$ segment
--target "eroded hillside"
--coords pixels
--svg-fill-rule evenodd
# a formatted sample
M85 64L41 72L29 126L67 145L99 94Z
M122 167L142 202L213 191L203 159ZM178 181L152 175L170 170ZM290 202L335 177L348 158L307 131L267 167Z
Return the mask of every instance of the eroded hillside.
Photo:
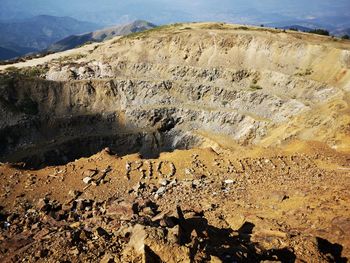
M350 89L350 42L315 35L278 30L211 23L196 23L165 26L29 61L1 68L0 99L0 160L9 163L0 165L3 193L0 198L3 209L0 251L5 259L25 258L29 261L62 258L73 262L104 259L110 262L143 260L147 262L173 262L232 261L253 262L267 260L287 262L337 262L350 253L349 173L350 127L349 95ZM22 232L23 245L16 245L16 233ZM25 214L30 217L30 222L21 220ZM63 248L59 246L67 235Z

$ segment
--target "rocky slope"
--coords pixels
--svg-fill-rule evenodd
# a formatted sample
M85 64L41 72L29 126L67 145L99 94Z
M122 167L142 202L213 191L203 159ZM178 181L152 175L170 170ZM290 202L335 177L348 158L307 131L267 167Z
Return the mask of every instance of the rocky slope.
M273 30L248 28L218 24L192 24L166 27L113 40L96 46L86 54L56 59L40 66L45 73L42 80L15 79L1 90L4 103L16 105L27 99L37 105L37 113L31 116L7 110L2 112L2 156L12 155L9 160L20 160L16 156L39 144L55 141L51 146L55 149L85 135L90 138L93 133L103 137L105 141L91 145L92 153L107 146L124 153L141 151L145 155L154 156L159 152L205 145L230 147L236 143L269 146L275 146L291 139L314 140L325 142L331 147L348 150L349 123L347 93L350 89L349 79L350 53L346 42L335 42L327 38L297 33L285 33ZM138 143L126 150L118 144L129 138ZM91 128L81 125L81 119L90 121ZM225 138L225 145L214 137ZM68 121L73 124L67 126L59 123ZM59 134L64 135L64 141L58 140ZM29 126L32 132L19 128Z
M350 42L308 34L278 30L212 23L197 23L165 26L33 60L1 68L0 99L0 161L21 163L0 165L0 174L4 177L1 203L4 208L2 240L0 247L5 258L25 258L32 261L58 258L67 254L65 260L82 261L104 259L104 262L143 260L147 262L173 262L230 261L255 262L264 260L334 262L343 260L340 247L349 255L348 217L349 155ZM38 242L23 244L23 252L16 253L17 247L11 245L17 234L24 229ZM20 220L28 212L34 217L31 222L45 222L39 228ZM64 251L56 246L65 236L69 237ZM199 229L191 227L194 221L205 224ZM97 245L102 249L96 255L92 251ZM107 147L104 151L92 157L74 161L97 153ZM91 222L104 230L91 228ZM8 218L14 212L19 219ZM175 246L176 254L168 249ZM45 168L48 164L61 166ZM78 225L76 218L84 218Z

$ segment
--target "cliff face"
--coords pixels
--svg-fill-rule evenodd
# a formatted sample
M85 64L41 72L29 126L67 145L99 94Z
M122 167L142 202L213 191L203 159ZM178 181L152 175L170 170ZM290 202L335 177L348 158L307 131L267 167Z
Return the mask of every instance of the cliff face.
M210 145L215 148L229 148L236 143L273 146L292 139L317 140L348 151L346 139L349 135L348 94L350 90L350 45L345 42L335 41L319 36L266 29L249 28L218 24L189 24L165 27L116 39L82 50L79 56L65 56L63 52L61 57L37 66L44 72L39 79L16 78L2 85L1 90L2 99L1 128L3 146L1 156L16 160L26 157L22 155L29 148L38 152L38 145L50 145L45 151L45 156L62 149L69 153L67 145L86 140L86 155L94 153L103 146L113 145L122 154L141 151L145 156L153 156L162 151ZM21 104L29 102L36 110L34 115L21 111ZM77 153L68 157L63 154L63 159L71 159L81 154ZM5 108L9 104L18 105L17 109Z

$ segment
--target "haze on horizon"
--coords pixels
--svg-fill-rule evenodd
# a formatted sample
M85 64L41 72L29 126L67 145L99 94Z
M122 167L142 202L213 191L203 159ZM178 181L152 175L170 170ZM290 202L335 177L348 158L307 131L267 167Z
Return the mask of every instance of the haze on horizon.
M253 0L249 1L243 0L179 0L175 1L163 0L152 0L148 1L140 0L130 0L126 1L118 0L39 0L0 0L0 20L20 19L38 15L69 16L81 20L97 23L101 25L109 25L129 22L136 19L144 19L157 24L161 24L186 21L216 21L253 24L266 23L287 23L301 21L307 21L329 27L336 27L342 25L347 26L350 16L350 0L311 0L307 1L297 0Z

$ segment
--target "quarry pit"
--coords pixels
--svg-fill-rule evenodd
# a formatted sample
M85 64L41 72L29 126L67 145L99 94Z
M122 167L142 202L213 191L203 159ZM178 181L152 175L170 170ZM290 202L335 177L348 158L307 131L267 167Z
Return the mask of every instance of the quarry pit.
M241 262L311 262L344 262L350 255L350 193L350 112L349 108L350 76L350 42L305 33L218 23L174 24L79 48L8 66L0 66L0 190L0 259L15 260L20 257L32 261L43 262L47 259L83 262L108 258L109 262L180 262Z

